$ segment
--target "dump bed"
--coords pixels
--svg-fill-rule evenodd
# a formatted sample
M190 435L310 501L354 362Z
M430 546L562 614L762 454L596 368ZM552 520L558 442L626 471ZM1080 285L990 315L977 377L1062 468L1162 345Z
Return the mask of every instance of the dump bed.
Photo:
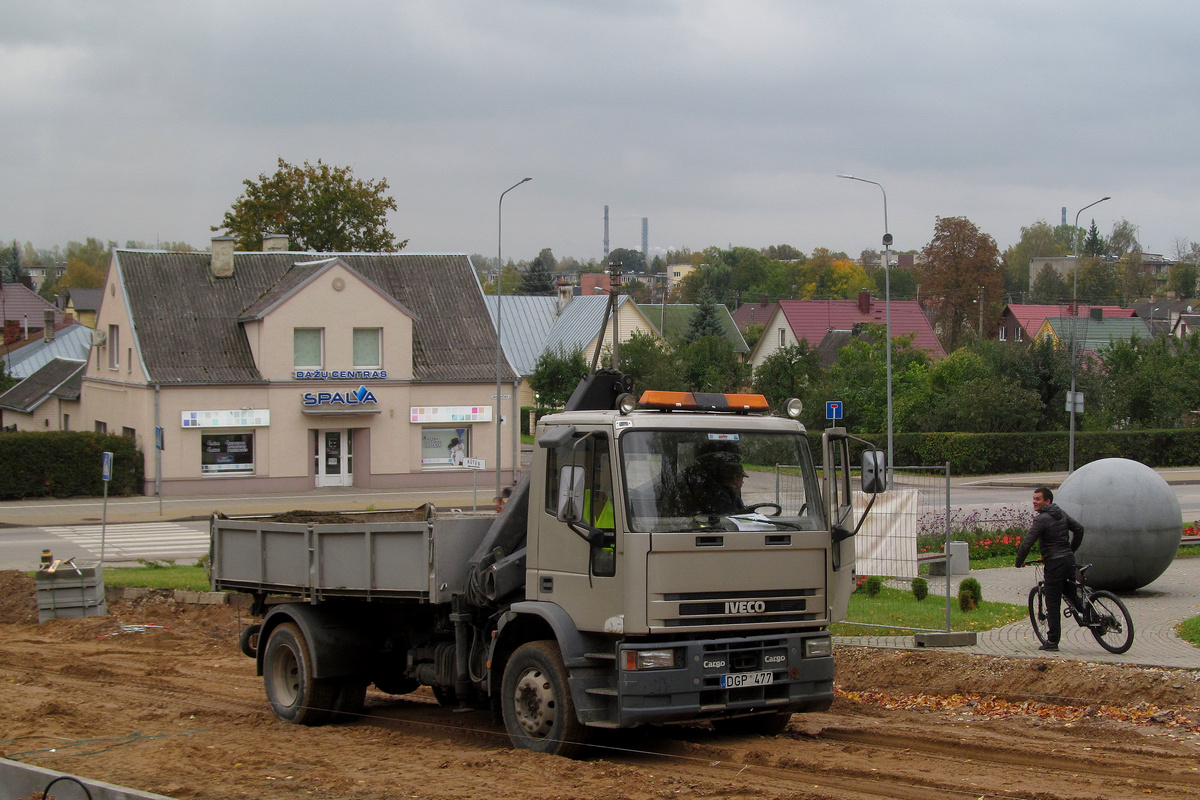
M333 515L337 522L280 522L264 517L225 518L215 514L211 523L212 584L214 589L267 594L301 596L314 602L335 597L378 599L399 598L435 603L449 602L452 595L461 591L467 572L467 563L490 525L494 515L439 514L420 510L406 513L412 521L400 521L404 514L387 512Z

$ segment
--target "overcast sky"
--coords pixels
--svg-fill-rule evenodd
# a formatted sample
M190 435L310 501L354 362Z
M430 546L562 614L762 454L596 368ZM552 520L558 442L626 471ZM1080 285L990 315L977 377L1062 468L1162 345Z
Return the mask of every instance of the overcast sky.
M1042 218L1053 224L1106 194L1112 199L1082 214L1107 234L1121 218L1136 224L1145 251L1173 255L1178 237L1200 241L1200 8L1193 2L701 2L538 0L403 2L202 2L4 0L0 10L0 237L46 247L92 236L108 240L185 241L203 249L247 178L274 172L277 158L348 165L359 178L387 179L398 206L389 227L415 251L497 254L497 198L526 175L533 179L503 200L504 258L528 259L547 246L558 256L602 257L604 205L610 206L610 247L641 248L642 217L648 218L651 254L667 249L792 244L804 251L880 249L884 197L877 187L834 177L849 172L886 186L888 226L900 251L925 246L938 216L966 216L1005 248L1019 240L1020 228Z

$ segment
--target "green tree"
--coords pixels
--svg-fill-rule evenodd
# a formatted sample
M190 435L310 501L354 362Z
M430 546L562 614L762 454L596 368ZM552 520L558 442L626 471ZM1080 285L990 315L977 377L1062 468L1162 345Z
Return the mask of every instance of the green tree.
M1124 218L1114 224L1113 230L1107 241L1107 254L1119 257L1134 252L1142 252L1137 236L1138 227Z
M780 348L765 358L753 372L753 389L755 393L763 394L774 409L782 410L784 403L792 397L803 399L821 375L820 359L816 351L804 340L795 345L791 345Z
M1030 300L1037 303L1057 303L1070 296L1070 292L1064 279L1055 268L1048 263L1043 265L1035 279L1031 291Z
M1082 252L1093 257L1100 257L1107 254L1108 246L1104 238L1100 235L1094 219L1092 218L1090 227L1082 245Z
M693 342L700 338L708 336L719 337L724 337L724 327L718 314L718 307L710 292L706 290L701 293L695 310L690 321L689 328L683 339L685 344Z
M841 400L844 404L843 424L853 433L880 433L887 429L886 364L886 328L882 324L863 325L862 334L838 351L838 360L826 371L812 392L802 396L805 408L802 419L812 429L825 427L824 401ZM921 371L928 367L929 356L913 346L914 333L892 337L893 406L899 408L900 401ZM898 421L901 417L896 413L893 420Z
M24 268L21 262L21 252L17 242L13 240L10 247L0 251L0 270L2 270L3 281L13 283L18 282L22 276L28 275L28 271Z
M610 251L607 264L620 266L622 272L626 274L640 274L646 272L646 261L641 251L624 248L618 248Z
M1198 272L1196 262L1180 260L1174 262L1170 268L1167 284L1168 290L1174 292L1179 299L1189 299L1197 295L1197 284Z
M1120 297L1120 287L1116 264L1103 258L1081 258L1078 267L1078 298L1081 303L1102 304L1116 304Z
M791 245L785 244L774 245L764 248L760 251L762 255L771 260L782 261L801 261L805 260L805 254L797 248Z
M260 174L257 180L244 179L244 191L214 230L224 230L235 237L237 246L243 250L261 250L263 232L288 235L291 249L324 252L395 252L407 245L407 239L399 242L387 227L387 211L396 211L395 199L386 194L389 187L386 178L375 181L354 178L350 167L335 167L318 160L316 164L291 165L279 157L277 171L272 175Z
M722 393L741 391L747 384L750 374L750 365L742 362L727 339L716 336L703 336L679 348L679 353L686 389L692 391Z
M1010 432L1035 430L1042 405L1037 393L1003 377L994 371L985 359L967 346L922 370L905 392L904 402L900 404L899 426L906 430L950 432Z
M1022 296L1029 292L1031 287L1031 276L1035 281L1039 275L1030 276L1030 265L1033 258L1063 256L1073 252L1070 244L1063 241L1054 228L1044 220L1039 219L1027 227L1022 227L1020 240L1005 251L1003 257L1005 291L1015 296Z
M550 250L546 247L538 256L533 259L522 275L520 283L517 289L517 294L528 295L549 296L555 294L555 276L554 269L556 263Z
M979 309L976 304L982 294L989 306L984 318L986 329L990 329L1000 310L1004 283L998 248L993 238L964 217L939 218L936 222L934 236L922 251L925 262L922 268L922 293L934 299L934 320L944 347L949 353L962 345L965 331L978 317Z
M530 378L530 386L538 396L541 407L562 408L581 380L587 376L589 369L581 349L575 349L569 353L560 345L556 350L546 350L537 360L534 371Z
M1177 428L1192 423L1192 411L1200 406L1200 334L1181 339L1161 336L1150 339L1134 339L1114 342L1102 350L1105 378L1089 407L1089 416L1104 427L1137 428Z
M650 389L670 391L681 391L686 389L679 359L663 342L653 335L642 331L635 331L626 342L622 343L620 349L620 371L632 379L635 394L639 395L644 391Z

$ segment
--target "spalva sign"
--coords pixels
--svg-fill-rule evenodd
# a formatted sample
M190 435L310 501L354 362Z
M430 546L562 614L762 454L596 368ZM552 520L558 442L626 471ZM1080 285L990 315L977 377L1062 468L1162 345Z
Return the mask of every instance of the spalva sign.
M352 392L305 392L302 396L302 402L305 407L318 406L356 406L369 404L373 405L378 403L377 398L365 385L361 385L358 389Z

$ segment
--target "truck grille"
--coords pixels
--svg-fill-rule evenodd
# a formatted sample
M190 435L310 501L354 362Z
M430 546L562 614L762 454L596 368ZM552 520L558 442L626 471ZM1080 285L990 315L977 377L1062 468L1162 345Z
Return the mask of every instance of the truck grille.
M677 593L663 595L660 603L653 603L653 607L664 612L660 624L669 628L747 625L754 626L791 624L821 619L826 611L816 589L797 589L748 592Z

